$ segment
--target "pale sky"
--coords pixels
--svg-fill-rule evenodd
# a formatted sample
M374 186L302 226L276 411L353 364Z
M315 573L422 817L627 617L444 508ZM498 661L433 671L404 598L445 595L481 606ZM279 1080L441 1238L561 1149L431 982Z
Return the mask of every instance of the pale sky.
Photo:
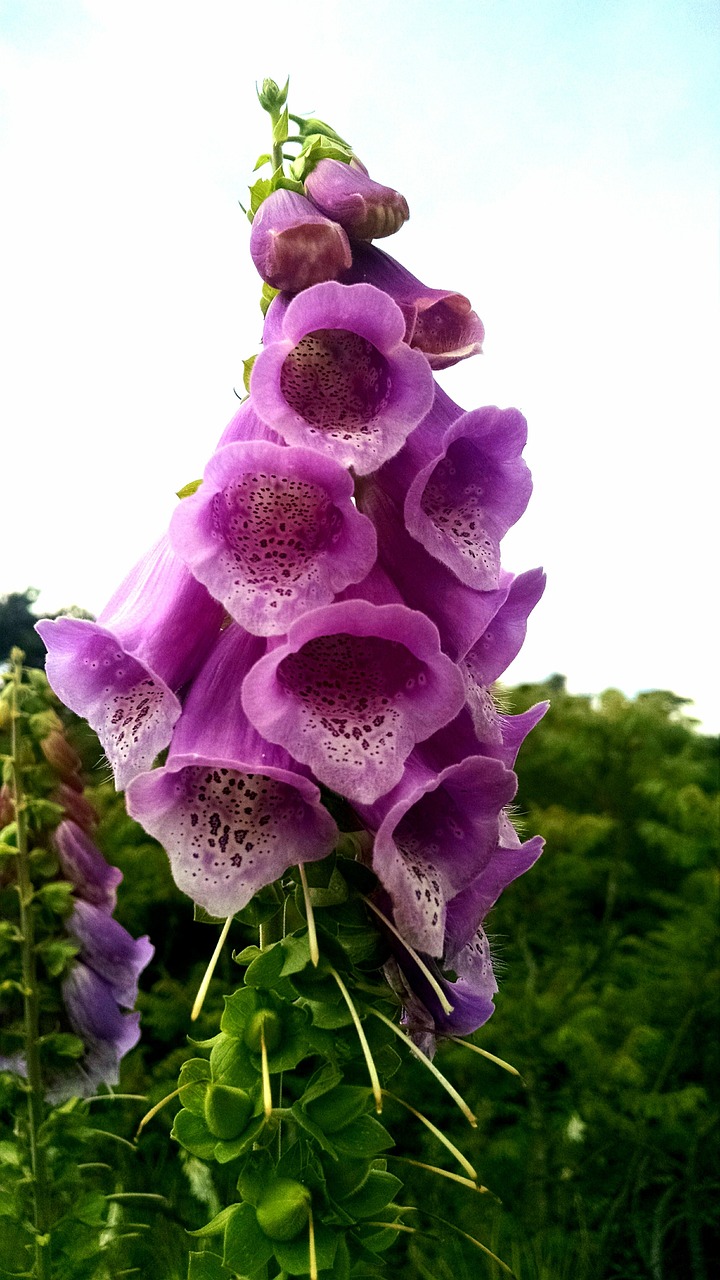
M179 487L198 476L236 406L243 358L257 350L261 329L257 276L248 255L248 225L240 210L256 155L268 149L267 119L254 101L255 80L291 77L290 110L319 114L349 139L374 176L404 192L412 220L383 246L429 284L466 292L487 327L485 354L440 375L446 390L465 407L517 405L527 416L535 492L527 513L503 543L503 563L516 573L543 563L549 587L531 620L526 646L505 677L509 683L564 673L573 692L667 688L691 699L708 733L720 730L716 588L720 330L717 175L720 104L720 10L714 0L378 0L252 5L236 0L0 0L0 299L3 547L0 556L0 593L37 586L43 611L77 604L98 612L129 567L166 525Z

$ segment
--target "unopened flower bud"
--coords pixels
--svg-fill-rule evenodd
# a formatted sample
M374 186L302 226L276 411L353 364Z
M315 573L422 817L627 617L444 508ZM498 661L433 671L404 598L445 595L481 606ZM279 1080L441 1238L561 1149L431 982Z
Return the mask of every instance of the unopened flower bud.
M78 775L82 768L82 762L80 757L61 730L53 729L40 743L41 750L45 758L54 770L62 779L76 790L83 789Z
M307 1188L297 1181L285 1178L279 1178L266 1190L257 1207L257 1221L262 1230L273 1241L288 1241L294 1239L307 1223L309 1215L310 1193Z
M294 292L337 277L351 266L352 257L348 239L341 226L325 217L301 194L280 188L268 196L256 213L253 221L250 242L250 252L256 267L262 278L274 288Z
M261 1042L263 1035L267 1052L272 1053L279 1046L282 1036L282 1025L278 1014L268 1008L257 1011L250 1020L246 1028L244 1037L247 1047L255 1053L259 1053L261 1049Z
M279 110L284 106L287 96L289 81L287 81L284 87L280 89L276 82L269 78L263 80L262 88L257 91L258 99L263 109L269 112Z
M246 1090L218 1083L210 1083L205 1094L204 1109L205 1121L212 1134L222 1140L232 1140L238 1137L246 1128L252 1109L252 1097Z
M15 820L15 813L11 790L7 784L3 784L0 788L0 830Z
M307 195L322 213L340 223L351 236L363 240L371 240L388 236L398 231L409 216L407 201L398 191L374 182L366 173L360 164L348 164L332 159L322 159L308 176L305 183Z
M76 823L85 832L92 835L98 825L98 815L94 808L82 793L62 782L50 798L56 803L62 806L66 816Z

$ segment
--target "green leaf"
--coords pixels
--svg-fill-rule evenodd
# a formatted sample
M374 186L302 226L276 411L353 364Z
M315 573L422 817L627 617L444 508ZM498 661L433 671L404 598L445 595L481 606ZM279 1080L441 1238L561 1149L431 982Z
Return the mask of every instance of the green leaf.
M250 380L253 367L258 355L253 353L253 355L243 360L243 384L248 394L250 390Z
M292 1114L297 1122L335 1161L338 1157L338 1152L331 1140L327 1137L320 1126L313 1121L299 1103L295 1103L291 1109Z
M282 973L285 961L285 953L279 941L267 947L250 963L245 975L245 982L248 987L274 988Z
M40 886L35 892L35 898L55 914L64 917L70 914L73 908L73 886L66 881L55 881Z
M176 496L181 500L195 493L202 483L202 478L189 482L176 492ZM194 920L210 923L224 923L224 921L212 917L195 903Z
M255 1210L250 1204L235 1205L226 1227L223 1257L224 1265L241 1276L250 1276L266 1263L273 1254L273 1246L258 1225Z
M250 194L250 213L252 217L273 189L272 184L272 179L260 178L249 188Z
M240 1088L253 1087L258 1081L258 1069L252 1062L250 1052L240 1037L224 1035L211 1050L210 1063L212 1078L218 1082Z
M171 1135L193 1154L204 1160L209 1160L213 1158L217 1140L210 1132L202 1117L195 1114L186 1109L178 1111L175 1117Z
M219 1255L209 1252L197 1253L191 1252L189 1256L189 1263L187 1280L228 1280L230 1274L223 1264L222 1259Z
M263 316L265 316L271 303L278 294L279 290L274 288L266 282L262 286L260 306Z
M339 1129L344 1129L367 1111L371 1096L370 1088L340 1084L334 1089L315 1100L305 1104L305 1109L311 1120L318 1124L326 1133L335 1134ZM358 1154L368 1154L366 1151Z
M203 1237L223 1233L236 1208L235 1204L223 1209L213 1217L211 1221L201 1228L193 1231L188 1231L188 1234L194 1237Z
M39 1042L45 1052L49 1052L61 1058L80 1059L86 1050L82 1039L71 1033L54 1032L40 1038Z
M273 126L272 135L274 145L282 144L287 140L289 132L289 119L287 107L285 107Z
M374 1217L390 1204L403 1185L402 1181L390 1173L377 1170L372 1170L364 1184L356 1191L342 1200L342 1207L356 1219Z
M263 153L258 158L254 166L253 172L255 172L262 167L272 161L272 155L269 153Z
M214 1150L215 1159L221 1164L225 1164L243 1154L253 1146L264 1128L266 1121L263 1113L254 1119L240 1136L232 1140L218 1141Z
M292 1275L310 1275L309 1246L309 1234L307 1230L303 1235L294 1240L274 1243L274 1254L281 1268ZM340 1235L320 1222L315 1222L315 1243L318 1271L329 1270L333 1265Z
M80 945L68 938L50 938L38 944L36 950L42 961L49 977L54 978L60 976L70 962L77 954L80 949Z
M310 964L310 953L308 933L304 931L301 935L293 934L283 939L282 946L285 957L281 974L282 978L301 972Z
M335 1063L326 1063L312 1076L300 1100L304 1106L327 1093L342 1081L342 1073Z
M337 1133L333 1139L340 1152L354 1157L373 1156L395 1145L394 1140L387 1130L371 1115L362 1115Z
M205 1093L211 1077L210 1064L206 1059L194 1058L183 1063L179 1074L180 1099L182 1106L193 1114L203 1117Z

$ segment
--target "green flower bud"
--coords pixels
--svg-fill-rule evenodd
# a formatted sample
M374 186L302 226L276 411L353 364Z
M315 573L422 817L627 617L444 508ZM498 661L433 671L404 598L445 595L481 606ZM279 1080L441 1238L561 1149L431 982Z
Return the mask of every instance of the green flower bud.
M252 1110L252 1098L246 1090L218 1083L211 1083L207 1089L204 1102L204 1113L206 1124L214 1136L222 1140L234 1140L246 1129Z
M260 1009L252 1016L245 1030L244 1037L245 1044L252 1052L259 1053L261 1049L261 1032L264 1036L266 1048L269 1054L279 1047L282 1037L282 1025L281 1020L277 1013L270 1009Z
M307 1188L295 1180L280 1178L273 1183L262 1196L256 1210L258 1223L262 1230L272 1241L289 1241L295 1238L307 1223L309 1217L310 1193Z
M290 80L286 81L285 85L281 90L274 80L267 78L263 80L262 88L257 90L258 99L263 109L269 112L278 111L285 105Z

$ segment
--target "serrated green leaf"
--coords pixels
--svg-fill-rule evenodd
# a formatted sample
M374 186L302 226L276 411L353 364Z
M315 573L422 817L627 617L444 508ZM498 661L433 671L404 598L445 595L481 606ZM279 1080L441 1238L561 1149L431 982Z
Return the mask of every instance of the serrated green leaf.
M181 500L195 493L202 483L202 478L189 482L176 492L176 496ZM211 916L195 903L194 920L202 920L203 922L224 923L224 920L218 920Z
M258 1226L255 1210L249 1203L233 1206L234 1211L227 1224L225 1233L223 1259L224 1265L241 1276L250 1276L266 1263L273 1254L273 1248L271 1243Z

